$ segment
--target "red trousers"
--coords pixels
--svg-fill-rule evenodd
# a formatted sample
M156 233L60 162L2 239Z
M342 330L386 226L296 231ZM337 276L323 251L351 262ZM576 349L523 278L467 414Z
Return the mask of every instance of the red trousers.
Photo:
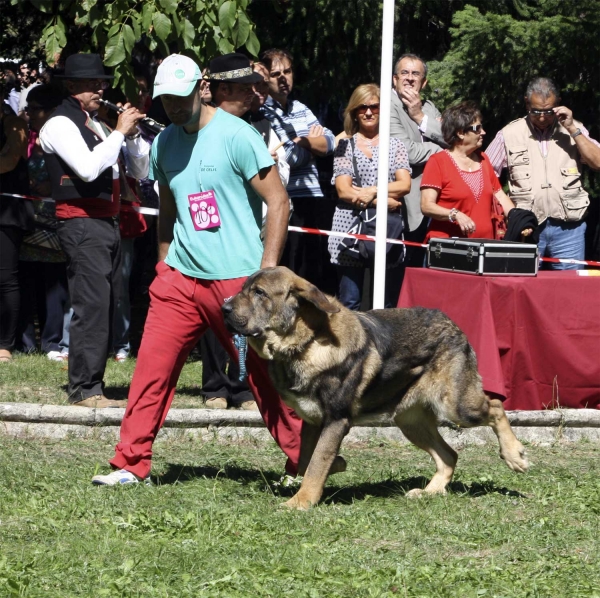
M120 437L115 456L110 462L113 467L127 470L142 478L150 473L153 442L165 419L173 399L178 378L189 354L209 325L233 359L239 359L229 334L226 330L220 308L226 298L233 296L241 290L245 278L226 280L205 280L188 277L163 262L159 262L156 277L150 288L150 305L135 370L130 388L128 404L121 427ZM290 474L296 474L300 450L300 435L302 422L292 410L284 404L272 384L267 371L267 363L249 348L247 356L248 383L268 430L288 458L286 469Z

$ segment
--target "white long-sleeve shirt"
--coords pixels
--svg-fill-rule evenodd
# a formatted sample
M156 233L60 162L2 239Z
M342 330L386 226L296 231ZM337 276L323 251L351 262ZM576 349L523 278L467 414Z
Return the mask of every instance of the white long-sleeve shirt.
M90 151L75 122L64 116L57 116L49 119L40 132L40 143L44 152L58 154L82 180L89 182L93 181L108 168L112 168L113 179L119 179L118 159L120 150L124 149L127 172L133 178L140 179L148 176L150 146L141 136L132 140L128 139L120 132L115 130L107 136L97 120L91 118L89 122L99 137L105 140Z

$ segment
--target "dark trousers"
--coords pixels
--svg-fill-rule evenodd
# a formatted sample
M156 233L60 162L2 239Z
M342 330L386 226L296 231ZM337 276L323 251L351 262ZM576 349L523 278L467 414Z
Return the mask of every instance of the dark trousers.
M426 255L426 249L424 248L411 246L406 246L406 255L404 263L406 267L416 267L421 268L423 266ZM422 243L426 235L429 222L429 218L424 218L419 226L413 231L404 230L404 239L411 242Z
M239 377L240 370L238 362L230 359L227 352L217 338L213 331L209 328L202 337L200 341L203 368L202 375L202 393L207 399L221 397L227 399L229 406L236 406L246 401L255 400L245 380L240 382ZM229 369L226 368L229 361Z
M16 334L19 316L20 294L18 277L19 259L19 251L23 236L23 231L16 227L0 226L0 349L4 350L13 351L15 344Z
M327 237L305 233L289 232L284 252L280 263L290 269L298 275L308 280L322 290L329 293L334 294L336 289L336 280L335 271L330 264L330 258L327 247ZM291 226L325 229L330 229L334 204L325 198L304 197L292 199L294 209L290 221Z
M73 314L70 326L69 367L69 401L74 404L91 396L103 394L104 386L103 380L107 357L111 341L111 329L114 307L120 293L121 279L121 257L119 223L115 218L74 218L69 220L59 221L58 234L62 248L67 257L67 278Z
M41 262L32 262L20 261L19 273L21 296L20 335L23 352L31 352L36 350L37 344L35 330L35 314L37 313L40 332L40 342L41 352L61 351L60 343L63 333L64 314L67 309L69 298L65 263Z

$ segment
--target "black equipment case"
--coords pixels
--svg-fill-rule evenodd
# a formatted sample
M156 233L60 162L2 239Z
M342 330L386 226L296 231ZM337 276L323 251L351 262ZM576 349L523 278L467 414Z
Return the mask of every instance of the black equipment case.
M510 276L536 276L538 269L538 249L536 244L531 244L489 239L441 238L430 238L427 253L427 263L429 268L463 273L481 275Z

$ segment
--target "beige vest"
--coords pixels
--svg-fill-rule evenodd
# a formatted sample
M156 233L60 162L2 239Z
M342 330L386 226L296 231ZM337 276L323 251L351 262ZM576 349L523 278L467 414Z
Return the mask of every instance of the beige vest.
M524 117L509 124L502 130L506 147L509 176L509 194L516 207L533 211L540 224L548 218L566 221L578 221L584 218L590 201L588 194L581 186L581 169L578 151L574 140L563 126L557 123L548 144L547 157L543 157L538 141L531 131Z

